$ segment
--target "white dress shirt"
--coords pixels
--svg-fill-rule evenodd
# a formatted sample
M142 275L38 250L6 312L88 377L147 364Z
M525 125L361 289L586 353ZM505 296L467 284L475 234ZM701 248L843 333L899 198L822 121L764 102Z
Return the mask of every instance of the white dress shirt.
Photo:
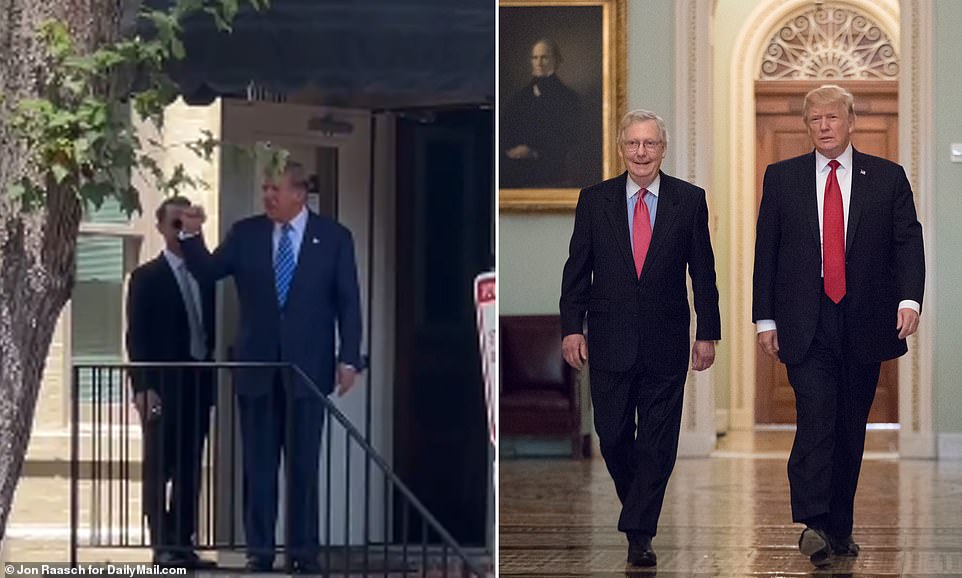
M302 242L306 229L308 214L306 207L302 207L301 211L289 222L292 228L290 235L295 266L297 263ZM282 232L283 224L275 222L272 235L272 241L274 261L276 261L277 251Z
M853 166L853 147L851 142L842 153L836 158L840 165L836 170L836 175L841 192L843 208L844 238L847 239L849 212L851 193ZM830 159L816 150L815 155L815 180L816 184L820 250L824 260L824 203L826 186L831 169L829 165ZM775 321L770 319L757 320L756 327L758 333L767 331L776 330ZM920 304L912 300L904 300L899 303L899 309L908 308L920 312ZM824 276L824 265L822 265L822 276Z

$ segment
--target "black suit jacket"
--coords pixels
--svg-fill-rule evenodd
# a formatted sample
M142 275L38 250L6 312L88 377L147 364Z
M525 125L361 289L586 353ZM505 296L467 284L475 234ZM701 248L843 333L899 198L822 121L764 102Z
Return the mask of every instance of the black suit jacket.
M190 331L185 304L175 274L162 252L159 256L134 270L130 279L126 306L127 312L127 329L126 340L129 360L137 362L193 362L190 351ZM207 342L207 359L211 359L215 341L215 296L213 282L197 278ZM153 386L162 396L167 385L171 385L177 379L160 379L160 371L133 371L131 375L134 391L140 391Z
M705 190L662 173L656 217L650 246L640 278L636 276L629 235L626 195L627 172L619 176L582 190L578 202L568 258L564 268L560 305L563 335L581 333L587 312L589 358L593 368L608 371L626 371L634 365L641 342L650 368L658 372L675 373L687 370L690 340L689 332L690 316L685 273L687 268L692 280L697 325L696 340L719 340L721 335L713 252L710 241Z
M924 282L924 257L921 225L917 219L911 187L901 166L884 159L854 151L851 193L846 239L846 322L850 351L860 363L869 363L895 358L908 351L904 340L899 340L896 327L898 303L902 300L922 302ZM772 319L776 322L781 360L789 365L800 362L809 349L816 330L823 287L821 273L821 248L815 175L815 152L770 165L765 172L762 199L757 222L752 320Z

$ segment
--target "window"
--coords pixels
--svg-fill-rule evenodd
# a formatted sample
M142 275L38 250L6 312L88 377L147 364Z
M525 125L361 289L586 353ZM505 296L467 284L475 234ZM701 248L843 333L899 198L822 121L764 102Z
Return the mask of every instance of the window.
M124 361L124 282L135 261L140 238L134 237L99 235L82 235L78 241L76 282L71 301L71 355L73 364L101 364L120 363ZM118 372L108 378L108 373L104 373L101 382L99 395L102 400L118 401L119 397L120 378ZM85 371L80 374L80 400L91 402L95 394L93 386L93 372Z

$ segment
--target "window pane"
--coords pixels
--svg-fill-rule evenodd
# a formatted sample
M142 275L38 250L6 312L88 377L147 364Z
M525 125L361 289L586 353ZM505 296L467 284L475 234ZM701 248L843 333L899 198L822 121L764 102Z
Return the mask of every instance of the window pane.
M78 242L77 259L77 281L73 292L71 310L71 329L72 361L77 364L119 363L123 361L123 308L124 242L123 238L101 237L81 237ZM90 372L85 371L81 377L80 390L81 401L90 401L93 395ZM100 396L102 400L108 399L117 400L119 383L102 382Z

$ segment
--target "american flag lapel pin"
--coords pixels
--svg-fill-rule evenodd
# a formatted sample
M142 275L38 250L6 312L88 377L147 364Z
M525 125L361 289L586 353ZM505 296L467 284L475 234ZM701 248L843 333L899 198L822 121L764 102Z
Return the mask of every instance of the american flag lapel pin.
M865 170L864 169L860 169L859 171L861 175L865 175L867 174Z
M312 238L312 244L319 244L319 240L315 237L316 238Z

